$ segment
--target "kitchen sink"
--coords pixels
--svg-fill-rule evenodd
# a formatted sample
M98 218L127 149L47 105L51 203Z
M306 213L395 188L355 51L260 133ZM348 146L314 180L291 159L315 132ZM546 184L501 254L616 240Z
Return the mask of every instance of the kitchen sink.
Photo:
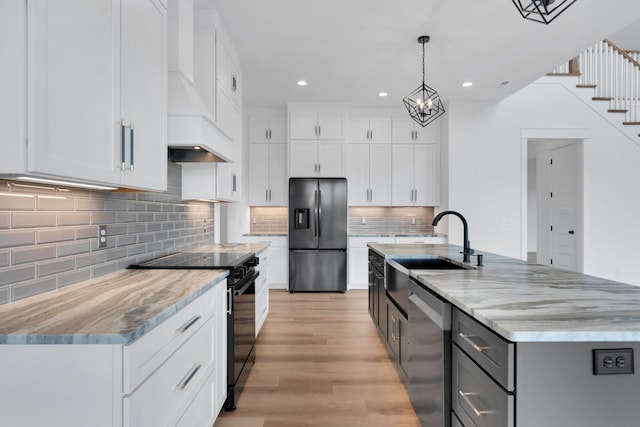
M441 258L395 258L394 261L409 270L427 269L428 270L445 270L468 269L468 268Z

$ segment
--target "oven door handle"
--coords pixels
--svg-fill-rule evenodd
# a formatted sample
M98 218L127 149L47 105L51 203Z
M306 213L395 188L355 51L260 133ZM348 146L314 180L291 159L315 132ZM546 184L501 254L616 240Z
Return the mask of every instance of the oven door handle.
M249 287L253 284L259 275L259 272L254 272L256 273L252 276L247 278L246 282L242 283L242 287L238 289L235 291L235 295L240 295L244 294Z
M233 304L233 295L232 288L227 288L226 293L227 291L227 308L226 313L227 315L231 315L233 311L232 312Z

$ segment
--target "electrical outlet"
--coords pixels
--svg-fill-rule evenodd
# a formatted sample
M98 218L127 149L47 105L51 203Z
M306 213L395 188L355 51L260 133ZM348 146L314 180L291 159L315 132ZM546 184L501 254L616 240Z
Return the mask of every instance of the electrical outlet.
M106 225L99 225L98 234L98 239L99 245L98 243L98 248L106 248L107 246L107 229Z
M593 349L593 371L594 375L623 374L634 374L634 367L633 348L625 348L623 349Z
M415 217L411 217L411 225L415 225L416 223L416 219Z
M255 224L257 223L257 218L255 217L254 216L252 221L254 225Z
M362 225L366 225L366 217L362 217L361 222Z
M207 231L207 222L205 219L203 222L203 233L206 233Z

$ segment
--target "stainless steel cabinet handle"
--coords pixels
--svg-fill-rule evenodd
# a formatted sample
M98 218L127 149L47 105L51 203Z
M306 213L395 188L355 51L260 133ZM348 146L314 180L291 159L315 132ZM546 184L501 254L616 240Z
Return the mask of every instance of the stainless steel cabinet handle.
M227 309L226 311L227 315L231 315L233 312L233 296L232 289L227 289Z
M269 191L269 201L273 200L272 199L272 194L271 189L267 190Z
M373 138L373 130L368 131L370 132L370 136L369 139L372 140Z
M469 396L473 396L477 393L465 392L459 389L458 393L464 400L472 409L477 416L480 417L484 415L493 413L493 411L487 410L481 410L476 407L471 401L469 397Z
M321 173L321 165L322 164L318 163L318 173Z
M272 131L270 128L268 132L269 132L269 140L273 139L272 138Z
M199 364L195 364L189 371L178 385L176 385L176 389L179 390L184 390L184 389L193 378L198 371L201 367L201 365Z
M396 317L392 316L392 330L391 332L392 338L395 342L396 339L395 332L395 318Z
M482 345L476 342L472 339L475 335L459 332L459 336L469 343L473 348L480 352L483 352L491 348L490 346Z
M235 92L237 91L237 79L235 75L232 75L232 91Z
M266 189L265 190L265 201L269 201L269 195L268 191L270 190Z
M197 316L194 316L182 326L175 331L179 333L181 334L185 332L198 321L201 317L200 315L195 315Z
M318 136L321 136L321 127L322 126L318 125Z
M130 123L130 171L133 172L134 170L134 128L133 123Z
M265 131L265 139L268 140L269 138L269 131L267 128Z
M126 123L124 119L122 119L120 124L121 128L121 170L124 171L125 169L125 163L126 159L125 152L125 133Z

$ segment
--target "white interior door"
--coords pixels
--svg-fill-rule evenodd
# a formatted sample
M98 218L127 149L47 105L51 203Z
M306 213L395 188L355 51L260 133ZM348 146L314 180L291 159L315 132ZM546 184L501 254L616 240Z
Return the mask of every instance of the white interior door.
M573 271L578 271L578 238L579 228L578 205L579 179L579 147L576 143L568 146L552 150L551 177L552 181L551 185L552 191L550 202L551 206L552 266Z

